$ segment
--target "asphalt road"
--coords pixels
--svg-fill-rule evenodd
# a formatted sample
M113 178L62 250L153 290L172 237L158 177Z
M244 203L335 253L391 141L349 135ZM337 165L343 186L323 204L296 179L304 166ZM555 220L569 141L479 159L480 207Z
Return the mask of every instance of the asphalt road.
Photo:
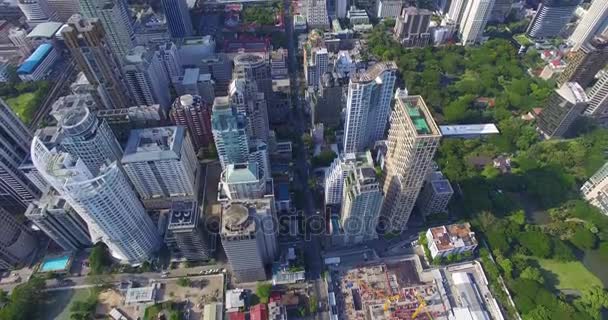
M305 205L303 209L305 216L309 219L320 218L317 214L317 210L323 212L321 203L318 207L314 202L312 193L308 185L308 181L310 169L308 159L308 152L304 149L304 145L301 140L302 134L308 130L308 122L303 113L302 98L299 94L299 69L297 59L297 45L293 27L293 19L289 11L291 0L284 0L285 29L287 34L287 38L289 65L288 63L292 93L296 98L296 105L290 115L290 122L291 128L294 128L297 135L297 141L293 141L297 149L295 166L296 170L296 180L300 185L300 190L303 190ZM307 276L312 290L317 297L318 301L326 304L327 298L325 285L321 275L323 264L321 253L320 235L316 234L309 234L303 246L305 254L307 266ZM317 313L316 319L329 319L329 314L324 311Z

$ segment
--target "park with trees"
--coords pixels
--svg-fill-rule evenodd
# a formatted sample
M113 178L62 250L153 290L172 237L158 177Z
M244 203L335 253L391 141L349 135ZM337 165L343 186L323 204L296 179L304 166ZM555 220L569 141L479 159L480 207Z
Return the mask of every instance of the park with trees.
M380 23L368 37L369 55L378 61L395 60L400 71L401 83L413 95L422 95L439 124L495 123L502 134L489 137L465 140L443 139L435 160L458 192L450 204L450 211L460 219L470 221L480 242L479 256L490 281L490 288L505 311L512 316L517 312L526 320L556 319L599 319L608 305L608 294L601 279L605 271L583 263L584 258L591 255L600 262L608 263L608 219L595 208L582 200L579 191L581 185L606 162L605 152L608 148L608 132L586 121L580 121L565 140L541 140L533 124L520 118L534 108L541 107L557 85L553 82L532 77L526 70L536 62L533 54L518 55L512 43L505 39L492 39L477 47L446 46L430 48L404 49L393 40L386 25ZM502 155L510 158L512 170L503 173L489 165L478 167L474 160L479 158L492 159ZM517 309L513 309L501 283L509 288ZM492 101L492 105L478 106L478 98Z

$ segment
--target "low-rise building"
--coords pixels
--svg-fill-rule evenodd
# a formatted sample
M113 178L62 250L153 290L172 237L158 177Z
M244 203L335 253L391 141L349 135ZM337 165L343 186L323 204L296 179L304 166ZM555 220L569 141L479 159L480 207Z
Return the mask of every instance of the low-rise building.
M437 213L445 212L447 208L448 203L454 192L448 179L446 179L440 171L435 171L428 176L417 200L417 206L419 211L426 215Z
M428 248L433 259L437 257L444 257L453 254L457 254L465 252L472 252L477 246L477 241L475 237L475 233L471 231L470 223L462 223L436 227L428 229L426 233L426 238L428 242Z

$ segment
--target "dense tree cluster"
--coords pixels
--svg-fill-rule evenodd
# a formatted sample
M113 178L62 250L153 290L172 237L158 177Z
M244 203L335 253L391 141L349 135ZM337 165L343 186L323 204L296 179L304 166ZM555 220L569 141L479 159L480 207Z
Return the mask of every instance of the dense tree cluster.
M478 47L447 46L416 49L403 49L391 36L387 26L381 22L373 31L368 40L370 53L380 60L394 60L397 64L406 86L410 93L423 96L427 104L432 107L438 119L450 123L468 123L491 120L498 121L512 117L512 112L526 112L540 105L551 92L555 83L529 77L515 50L509 41L502 39L493 39ZM480 97L488 97L493 99L492 106L476 107L475 100Z
M45 295L44 289L45 283L43 279L37 277L33 277L26 283L18 285L11 293L7 301L5 296L5 301L7 303L0 311L0 320L23 320L38 319L42 304L44 303Z
M97 243L90 252L88 260L89 260L90 271L92 275L98 275L104 272L110 267L112 263L112 259L109 251L106 245L102 243Z
M276 9L272 7L251 6L243 9L243 21L246 23L255 23L261 25L274 25L275 23Z

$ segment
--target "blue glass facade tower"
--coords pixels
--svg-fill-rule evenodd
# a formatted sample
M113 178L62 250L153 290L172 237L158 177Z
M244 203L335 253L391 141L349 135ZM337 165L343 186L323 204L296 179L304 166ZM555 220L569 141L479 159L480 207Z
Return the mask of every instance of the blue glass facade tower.
M181 38L193 35L193 29L191 20L186 0L162 0L162 5L164 9L168 27L171 35L174 38Z

